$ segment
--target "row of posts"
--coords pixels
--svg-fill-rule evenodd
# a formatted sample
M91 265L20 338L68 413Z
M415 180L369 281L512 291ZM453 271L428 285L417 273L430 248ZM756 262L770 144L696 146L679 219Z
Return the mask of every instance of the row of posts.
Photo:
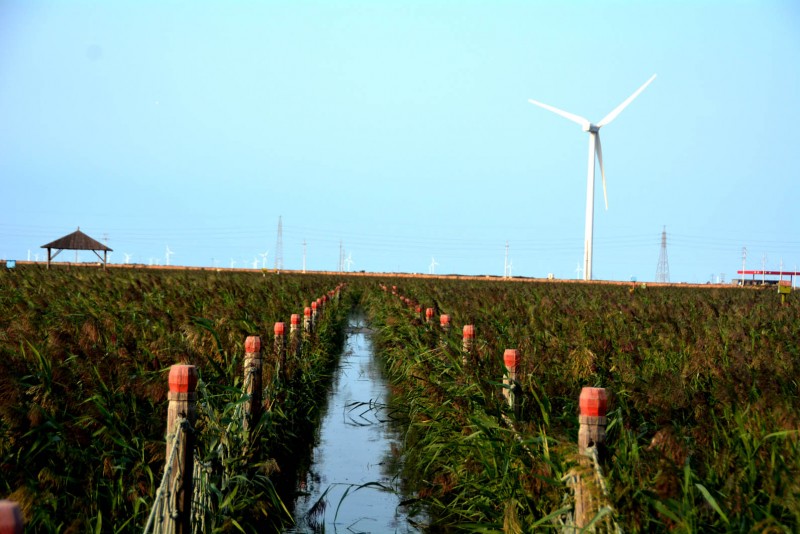
M164 468L170 471L170 478L167 482L170 513L166 517L168 533L187 534L191 532L190 516L193 491L193 477L195 434L191 431L196 421L196 410L198 373L195 365L176 364L171 367L168 380L169 386L167 416L166 459L172 458L172 465ZM247 396L244 406L243 428L248 431L260 416L262 401L262 375L261 338L257 336L248 336L245 341L244 374L244 392ZM329 302L339 299L344 283L333 289L304 308L302 331L308 337L315 332L324 309ZM23 520L19 504L9 500L0 500L0 534L23 534ZM279 322L274 324L274 352L281 376L285 380L287 346L285 338L285 323ZM290 322L290 349L295 358L300 358L302 344L299 314L292 314ZM173 457L173 444L176 449Z
M601 448L605 443L606 433L607 393L605 388L583 387L578 401L580 409L578 442L579 462L583 469L582 476L576 477L572 483L575 498L574 515L574 526L582 528L590 523L600 508L600 500L595 485L586 481L591 476L590 459L587 454L590 447ZM517 348L505 349L503 356L505 370L503 378L503 395L508 405L514 412L516 416L520 415L522 396L520 376L521 353ZM475 356L475 325L464 325L462 332L462 343L463 361L466 365L468 358ZM392 294L397 296L409 307L413 306L417 315L423 320L423 307L412 300L399 294L396 287L392 285ZM440 317L440 327L446 335L450 331L450 316L443 313ZM426 308L424 312L424 323L430 325L434 322L435 312L434 308ZM385 286L381 286L384 291L388 290Z

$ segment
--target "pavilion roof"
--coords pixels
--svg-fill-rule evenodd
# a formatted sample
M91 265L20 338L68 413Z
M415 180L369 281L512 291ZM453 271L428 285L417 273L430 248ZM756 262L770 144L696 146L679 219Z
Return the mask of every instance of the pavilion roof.
M82 232L78 229L74 232L69 234L47 244L41 246L41 248L50 249L75 250L107 251L109 252L113 250Z

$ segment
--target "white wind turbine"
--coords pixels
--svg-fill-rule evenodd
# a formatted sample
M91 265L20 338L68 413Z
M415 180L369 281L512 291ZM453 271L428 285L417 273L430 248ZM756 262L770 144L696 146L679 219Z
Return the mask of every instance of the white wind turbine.
M132 254L127 253L123 253L125 257L125 264L129 264L132 256Z
M170 250L169 246L167 244L165 254L166 263L164 264L167 266L171 265L170 264L170 256L174 254L174 252Z
M352 259L352 254L350 253L345 261L346 266L346 270L349 272L351 269L352 265L354 262Z
M435 267L440 264L434 260L436 259L432 257L432 260L430 265L429 266L429 274L435 274Z
M584 280L592 280L592 261L594 198L595 156L600 166L605 204L608 209L606 190L606 184L603 166L601 145L599 135L599 129L613 121L655 78L655 73L649 80L599 122L595 125L585 118L534 100L529 99L530 103L550 111L579 124L585 132L590 133L589 144L589 155L587 185L587 200L585 230Z
M260 255L262 259L262 269L266 269L267 259L269 252L269 251L264 252L266 253L261 253Z

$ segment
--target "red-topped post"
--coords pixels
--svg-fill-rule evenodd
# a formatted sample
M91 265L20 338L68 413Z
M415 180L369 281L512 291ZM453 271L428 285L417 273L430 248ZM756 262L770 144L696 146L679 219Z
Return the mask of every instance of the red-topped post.
M580 426L578 438L579 452L585 453L587 448L596 445L603 445L605 442L605 436L607 405L607 394L605 388L583 387L579 398L580 412L579 418Z
M304 310L303 328L305 334L310 335L312 331L313 325L313 312L311 307L305 307Z
M311 303L312 314L311 317L312 331L315 331L318 323L319 317L319 304L315 301Z
M520 399L518 377L518 368L521 361L520 351L516 349L506 349L503 356L506 369L503 379L503 394L510 408L514 409L516 415L519 411Z
M440 316L440 325L445 334L449 332L450 328L450 316L446 314L444 314Z
M426 323L431 323L433 319L434 313L435 313L433 308L426 308L425 313Z
M302 345L301 341L300 318L300 314L292 314L290 321L290 352L298 360L301 356L301 347Z
M475 329L474 325L466 325L463 327L462 348L462 362L465 366L474 355L474 349Z
M475 329L474 325L466 325L463 327L463 331L462 348L464 353L469 354L473 352L474 347Z
M605 388L583 387L579 399L580 412L579 421L578 448L581 455L579 462L584 468L584 473L593 471L590 459L585 456L588 448L594 446L602 446L605 442L606 418L608 399ZM588 525L597 513L600 507L600 497L594 484L585 481L585 477L579 477L575 484L575 504L574 515L576 527L582 528ZM586 475L587 479L592 475Z
M168 494L168 498L171 502L169 508L175 511L167 517L168 530L180 534L189 534L191 530L190 518L193 489L193 452L195 439L193 429L196 418L196 390L198 375L195 365L177 365L171 367L169 375L168 413L166 442L167 450L167 460L171 457L174 444L177 449L171 468L171 476L167 486L171 490L175 487L175 493ZM182 427L181 422L184 418L188 424Z
M8 500L0 500L0 534L23 534L23 521L21 511L19 505L15 502Z
M245 431L249 431L260 415L260 411L262 402L262 370L261 347L261 340L259 336L248 336L245 341L244 374L244 392L247 397L244 403L244 414L243 427Z
M276 322L274 326L274 353L279 370L279 374L285 382L286 377L286 352L285 329L285 323L281 322Z

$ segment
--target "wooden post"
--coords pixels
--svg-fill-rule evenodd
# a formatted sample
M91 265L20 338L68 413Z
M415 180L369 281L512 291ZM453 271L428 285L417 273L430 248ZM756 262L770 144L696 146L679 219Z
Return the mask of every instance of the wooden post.
M285 330L285 323L281 322L276 322L274 326L274 353L278 367L279 365L281 379L285 382L287 377L286 372L286 353Z
M303 327L305 335L310 335L312 331L313 327L313 313L311 307L304 307L304 318Z
M299 360L301 357L301 348L302 344L301 341L300 318L300 314L292 314L290 321L290 354L292 354L295 359Z
M521 361L520 355L520 351L516 349L506 349L504 352L504 364L506 368L506 372L503 378L503 393L510 408L514 410L515 415L519 417L520 399L518 377L518 367Z
M432 308L427 308L425 311L425 315L426 323L431 323L433 319L434 313L434 309Z
M473 355L474 345L475 330L474 325L465 325L463 328L462 350L464 354L462 360L465 365L472 355Z
M171 470L171 477L168 483L169 490L175 489L175 493L168 494L168 508L171 512L167 518L167 530L179 534L191 534L190 514L193 491L193 452L195 438L193 428L196 418L196 388L198 376L196 367L192 365L173 365L170 370L169 379L167 434L167 451L166 459L170 458L175 435L179 434L175 445L177 449ZM189 427L181 428L180 421L183 417L188 421Z
M262 400L262 374L261 341L259 336L247 336L245 343L244 372L244 393L249 397L244 403L244 414L243 427L245 431L250 431L260 416Z
M19 505L15 502L8 500L0 500L0 534L23 534L23 521Z
M440 325L442 329L445 334L449 333L450 327L450 319L449 315L445 314L444 314L440 316Z
M600 500L599 489L594 482L594 472L591 459L585 455L588 448L594 446L599 448L603 446L605 442L606 415L607 411L607 394L604 388L583 387L579 398L580 412L579 421L580 425L578 437L579 461L581 469L575 484L575 498L574 519L576 528L583 528L594 518L600 507Z
M316 331L317 325L318 325L319 315L318 303L315 301L311 303L311 318L312 332Z

